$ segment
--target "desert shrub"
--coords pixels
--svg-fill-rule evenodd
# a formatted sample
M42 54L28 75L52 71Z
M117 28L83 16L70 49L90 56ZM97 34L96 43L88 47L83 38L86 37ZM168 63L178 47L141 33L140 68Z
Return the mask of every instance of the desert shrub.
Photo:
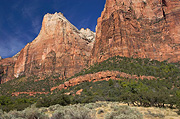
M33 106L31 107L29 107L22 111L18 111L14 110L16 111L11 111L8 113L4 114L4 116L8 119L48 119L48 117L37 108Z
M152 113L152 112L148 110L148 111L149 112L144 114L149 115L153 117L154 118L164 118L166 116L164 114L160 113Z
M77 106L72 106L72 107L66 110L65 111L66 115L65 116L66 119L95 119L95 112L91 112L93 111L89 109L81 106L79 105L75 105Z
M23 111L23 118L32 119L48 119L48 117L44 114L40 112L37 108L27 108L27 109Z
M108 106L106 105L108 104L105 105L105 103L89 103L84 106L89 109L94 109L100 107L102 107L102 105Z
M83 105L81 104L76 105L63 107L58 108L53 114L51 118L52 119L95 119L95 112L94 112L91 110L87 108Z
M55 111L63 108L64 107L58 104L55 105L53 105L48 108L49 111ZM45 109L47 109L46 107Z
M60 110L56 110L52 116L51 119L65 119L64 116L64 111Z
M142 115L137 111L128 107L129 106L121 106L117 107L114 107L114 109L111 113L107 113L105 117L105 119L142 119Z
M103 109L99 109L97 112L97 114L99 114L104 113L104 110Z

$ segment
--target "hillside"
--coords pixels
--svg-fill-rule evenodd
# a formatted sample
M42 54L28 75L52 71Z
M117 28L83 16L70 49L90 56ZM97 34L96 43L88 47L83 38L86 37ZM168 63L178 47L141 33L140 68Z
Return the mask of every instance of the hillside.
M36 76L29 77L28 79L25 77L20 77L16 79L0 85L1 91L1 105L2 109L7 110L17 108L20 110L27 106L36 102L38 107L44 106L48 106L53 105L58 103L63 105L79 103L87 103L99 101L117 101L124 102L128 104L132 104L138 106L143 106L147 107L151 106L160 107L168 107L173 108L180 104L178 100L180 99L179 82L180 73L179 64L170 64L166 62L160 62L156 60L145 59L135 58L137 59L117 56L108 59L101 63L96 64L88 68L83 70L79 73L68 79L62 80L58 77L48 77L41 79ZM97 73L104 71L104 77L108 77L113 71L122 72L126 74L124 78L123 75L116 75L116 77L111 77L104 79L100 77L100 80L90 80L91 77L85 77L86 81L79 81L78 84L67 87L60 90L57 88L51 91L51 88L61 85L64 85L67 81L80 79L79 77ZM146 78L150 76L154 78L147 80ZM11 97L5 99L3 95L9 96ZM137 78L133 78L135 74ZM105 73L109 71L111 73ZM69 100L67 103L67 99ZM23 103L21 104L21 100ZM65 98L62 97L65 96Z

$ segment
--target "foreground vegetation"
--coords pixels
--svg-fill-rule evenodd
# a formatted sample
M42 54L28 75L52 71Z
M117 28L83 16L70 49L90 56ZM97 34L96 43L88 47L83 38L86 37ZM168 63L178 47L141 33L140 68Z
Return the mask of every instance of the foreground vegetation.
M0 118L3 119L147 119L151 118L154 119L167 118L167 117L171 119L176 118L180 118L175 112L175 110L170 109L150 108L138 107L128 106L122 103L114 102L106 102L101 102L92 103L84 104L78 104L66 106L62 106L58 104L45 108L46 107L39 108L35 107L35 104L30 107L29 107L22 111L11 111L7 113L2 111L1 109L0 113Z
M113 70L127 73L129 74L141 76L142 75L153 76L157 78L153 80L139 80L127 79L123 77L116 77L122 79L118 81L111 79L109 81L89 82L85 82L81 84L69 88L65 90L50 92L50 88L54 86L57 86L67 80L50 80L57 77L48 77L44 80L36 81L39 77L34 76L27 79L24 76L1 85L0 88L1 88L0 105L1 109L7 112L14 109L18 110L22 110L27 107L35 103L37 107L48 107L52 105L59 104L65 106L70 104L85 103L89 103L99 101L110 101L123 102L128 104L132 104L136 106L140 106L149 107L153 106L156 107L163 107L176 108L180 109L180 91L179 87L180 73L179 64L170 64L165 61L161 62L155 60L145 59L135 58L137 59L115 56L101 63L98 63L82 71L71 78L91 73L95 73L100 71ZM22 92L24 91L32 91L49 92L47 95L34 95L34 97L30 97L27 95L21 95L17 97L11 97L12 92ZM76 95L76 92L80 90L82 89L81 95Z

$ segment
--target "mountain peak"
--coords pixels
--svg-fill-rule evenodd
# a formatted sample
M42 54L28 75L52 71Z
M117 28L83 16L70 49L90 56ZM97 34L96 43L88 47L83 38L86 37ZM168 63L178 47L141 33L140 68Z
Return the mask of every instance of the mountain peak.
M86 39L90 42L96 41L95 40L95 32L91 31L88 27L87 29L81 28L80 31L80 33L82 33Z
M64 17L63 13L59 12L59 13L56 12L53 14L48 13L43 17L49 20L47 21L60 19L68 20Z
M93 42L95 38L95 33L93 32L89 29L83 30L85 31L80 31L65 18L62 13L57 13L57 12L53 14L46 14L43 19L41 31L35 40L25 46L21 51L14 66L14 77L18 77L22 75L39 75L43 74L48 75L57 74L61 74L62 78L71 76L76 73L80 71L86 65L91 53L91 50L93 46Z

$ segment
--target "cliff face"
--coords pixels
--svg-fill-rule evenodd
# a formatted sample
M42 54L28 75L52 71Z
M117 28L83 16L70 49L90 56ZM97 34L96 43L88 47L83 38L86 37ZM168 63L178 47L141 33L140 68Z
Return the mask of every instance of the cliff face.
M62 77L69 77L83 69L89 59L89 58L93 44L92 40L90 40L81 32L74 26L60 13L57 13L53 14L49 14L45 15L43 20L42 27L40 33L36 39L31 43L27 44L23 50L21 51L19 56L15 64L14 69L14 76L17 77L20 75L24 74L26 75L31 74L29 75L35 74L33 75L42 74L46 74L50 75L55 74L59 74L59 72Z
M162 61L163 60L167 60L170 62L176 62L180 61L180 0L107 0L104 10L101 16L98 20L96 32L96 38L94 47L92 52L91 61L92 65L95 62L100 62L109 58L110 57L117 55L129 57L134 57L149 58Z
M84 68L88 61L93 47L93 43L95 35L95 34L87 29L82 32L80 31L74 26L60 13L57 13L53 14L46 14L44 17L41 30L38 36L35 40L30 43L27 44L19 53L17 58L13 63L12 70L14 71L7 73L17 78L18 77L22 75L30 76L31 75L54 75L58 74L59 75L63 78L69 77L80 71ZM5 78L4 80L0 81L5 82L7 78Z
M5 59L1 59L0 62L0 84L8 81L14 78L15 78L14 75L14 67L15 61L18 59L16 58L7 58Z
M176 62L180 61L180 0L106 0L106 4L101 16L97 23L96 34L88 29L83 29L79 30L68 21L61 13L47 14L44 17L41 30L38 36L35 40L28 44L16 55L14 57L0 60L0 78L2 83L22 75L30 76L33 75L60 75L61 79L69 77L82 70L90 62L92 64L96 62L100 62L116 55L131 57L149 58L162 61L163 60L168 60L168 62Z

